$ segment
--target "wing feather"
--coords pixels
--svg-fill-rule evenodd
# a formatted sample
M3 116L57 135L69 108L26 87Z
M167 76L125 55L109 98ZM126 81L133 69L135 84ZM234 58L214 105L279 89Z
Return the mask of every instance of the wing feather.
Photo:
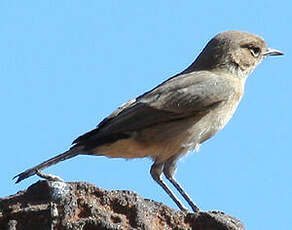
M157 87L135 99L133 99L124 104L106 118L93 130L77 138L72 144L82 144L87 141L97 140L112 135L127 134L127 133L140 130L147 127L153 126L162 122L166 122L192 116L199 112L207 111L211 107L218 104L223 101L227 100L234 94L235 90L233 84L230 83L230 79L217 75L207 71L201 71L180 75L179 75L164 82Z

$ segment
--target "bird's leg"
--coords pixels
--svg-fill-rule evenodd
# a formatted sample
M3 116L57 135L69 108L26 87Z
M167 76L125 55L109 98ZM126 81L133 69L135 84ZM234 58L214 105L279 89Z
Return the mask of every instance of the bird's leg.
M36 175L38 175L40 177L49 181L55 181L64 182L64 181L61 177L50 174L46 174L38 170L36 171Z
M194 212L198 212L199 210L199 209L195 204L190 197L184 190L182 186L178 183L174 177L175 174L177 169L176 164L177 160L177 156L176 158L172 158L165 162L163 170L164 174L166 177L173 185L179 192L184 198L191 207Z
M182 203L176 196L162 179L162 175L164 166L164 163L157 163L155 161L151 168L150 172L152 177L166 192L177 205L182 211L187 211L187 209Z

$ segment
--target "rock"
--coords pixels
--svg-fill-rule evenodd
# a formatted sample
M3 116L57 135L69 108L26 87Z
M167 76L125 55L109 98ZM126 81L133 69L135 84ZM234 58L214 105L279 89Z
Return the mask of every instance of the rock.
M209 212L187 213L172 209L161 203L146 199L131 191L107 191L90 184L81 182L74 182L68 183L62 182L40 181L30 186L26 191L21 191L14 195L0 199L0 229L15 230L44 230L48 229L61 230L121 230L125 229L158 230L168 230L166 229L181 230L189 229L198 230L244 230L243 224L235 218L220 212L211 211Z

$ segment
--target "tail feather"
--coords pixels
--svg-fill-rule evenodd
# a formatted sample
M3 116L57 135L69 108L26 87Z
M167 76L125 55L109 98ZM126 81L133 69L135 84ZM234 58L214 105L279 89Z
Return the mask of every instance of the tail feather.
M82 152L83 147L81 146L77 146L79 147L73 147L69 150L48 160L40 164L21 173L12 178L14 179L17 178L16 182L14 183L18 183L23 180L27 178L36 174L38 170L40 170L46 168L59 162L74 157Z

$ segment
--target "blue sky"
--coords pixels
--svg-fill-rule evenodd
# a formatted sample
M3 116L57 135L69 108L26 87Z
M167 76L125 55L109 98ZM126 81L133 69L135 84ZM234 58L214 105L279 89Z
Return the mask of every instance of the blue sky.
M39 179L35 176L15 185L11 179L16 174L68 149L72 141L81 134L93 128L119 105L130 99L139 95L187 67L196 57L211 37L221 31L233 29L255 33L263 37L270 47L283 51L285 56L267 58L247 80L245 95L233 119L221 132L201 146L200 152L191 153L179 161L177 178L202 210L220 210L237 217L243 221L247 229L288 229L292 215L290 210L292 189L291 182L292 173L291 136L291 65L292 7L290 1L246 1L239 3L235 1L139 1L0 1L0 64L1 76L0 95L1 101L0 116L1 138L0 197L10 195L26 188ZM67 181L86 181L106 189L134 190L144 197L160 201L176 209L174 204L148 174L152 161L148 159L128 160L86 156L79 156L49 168L45 172L59 175Z

